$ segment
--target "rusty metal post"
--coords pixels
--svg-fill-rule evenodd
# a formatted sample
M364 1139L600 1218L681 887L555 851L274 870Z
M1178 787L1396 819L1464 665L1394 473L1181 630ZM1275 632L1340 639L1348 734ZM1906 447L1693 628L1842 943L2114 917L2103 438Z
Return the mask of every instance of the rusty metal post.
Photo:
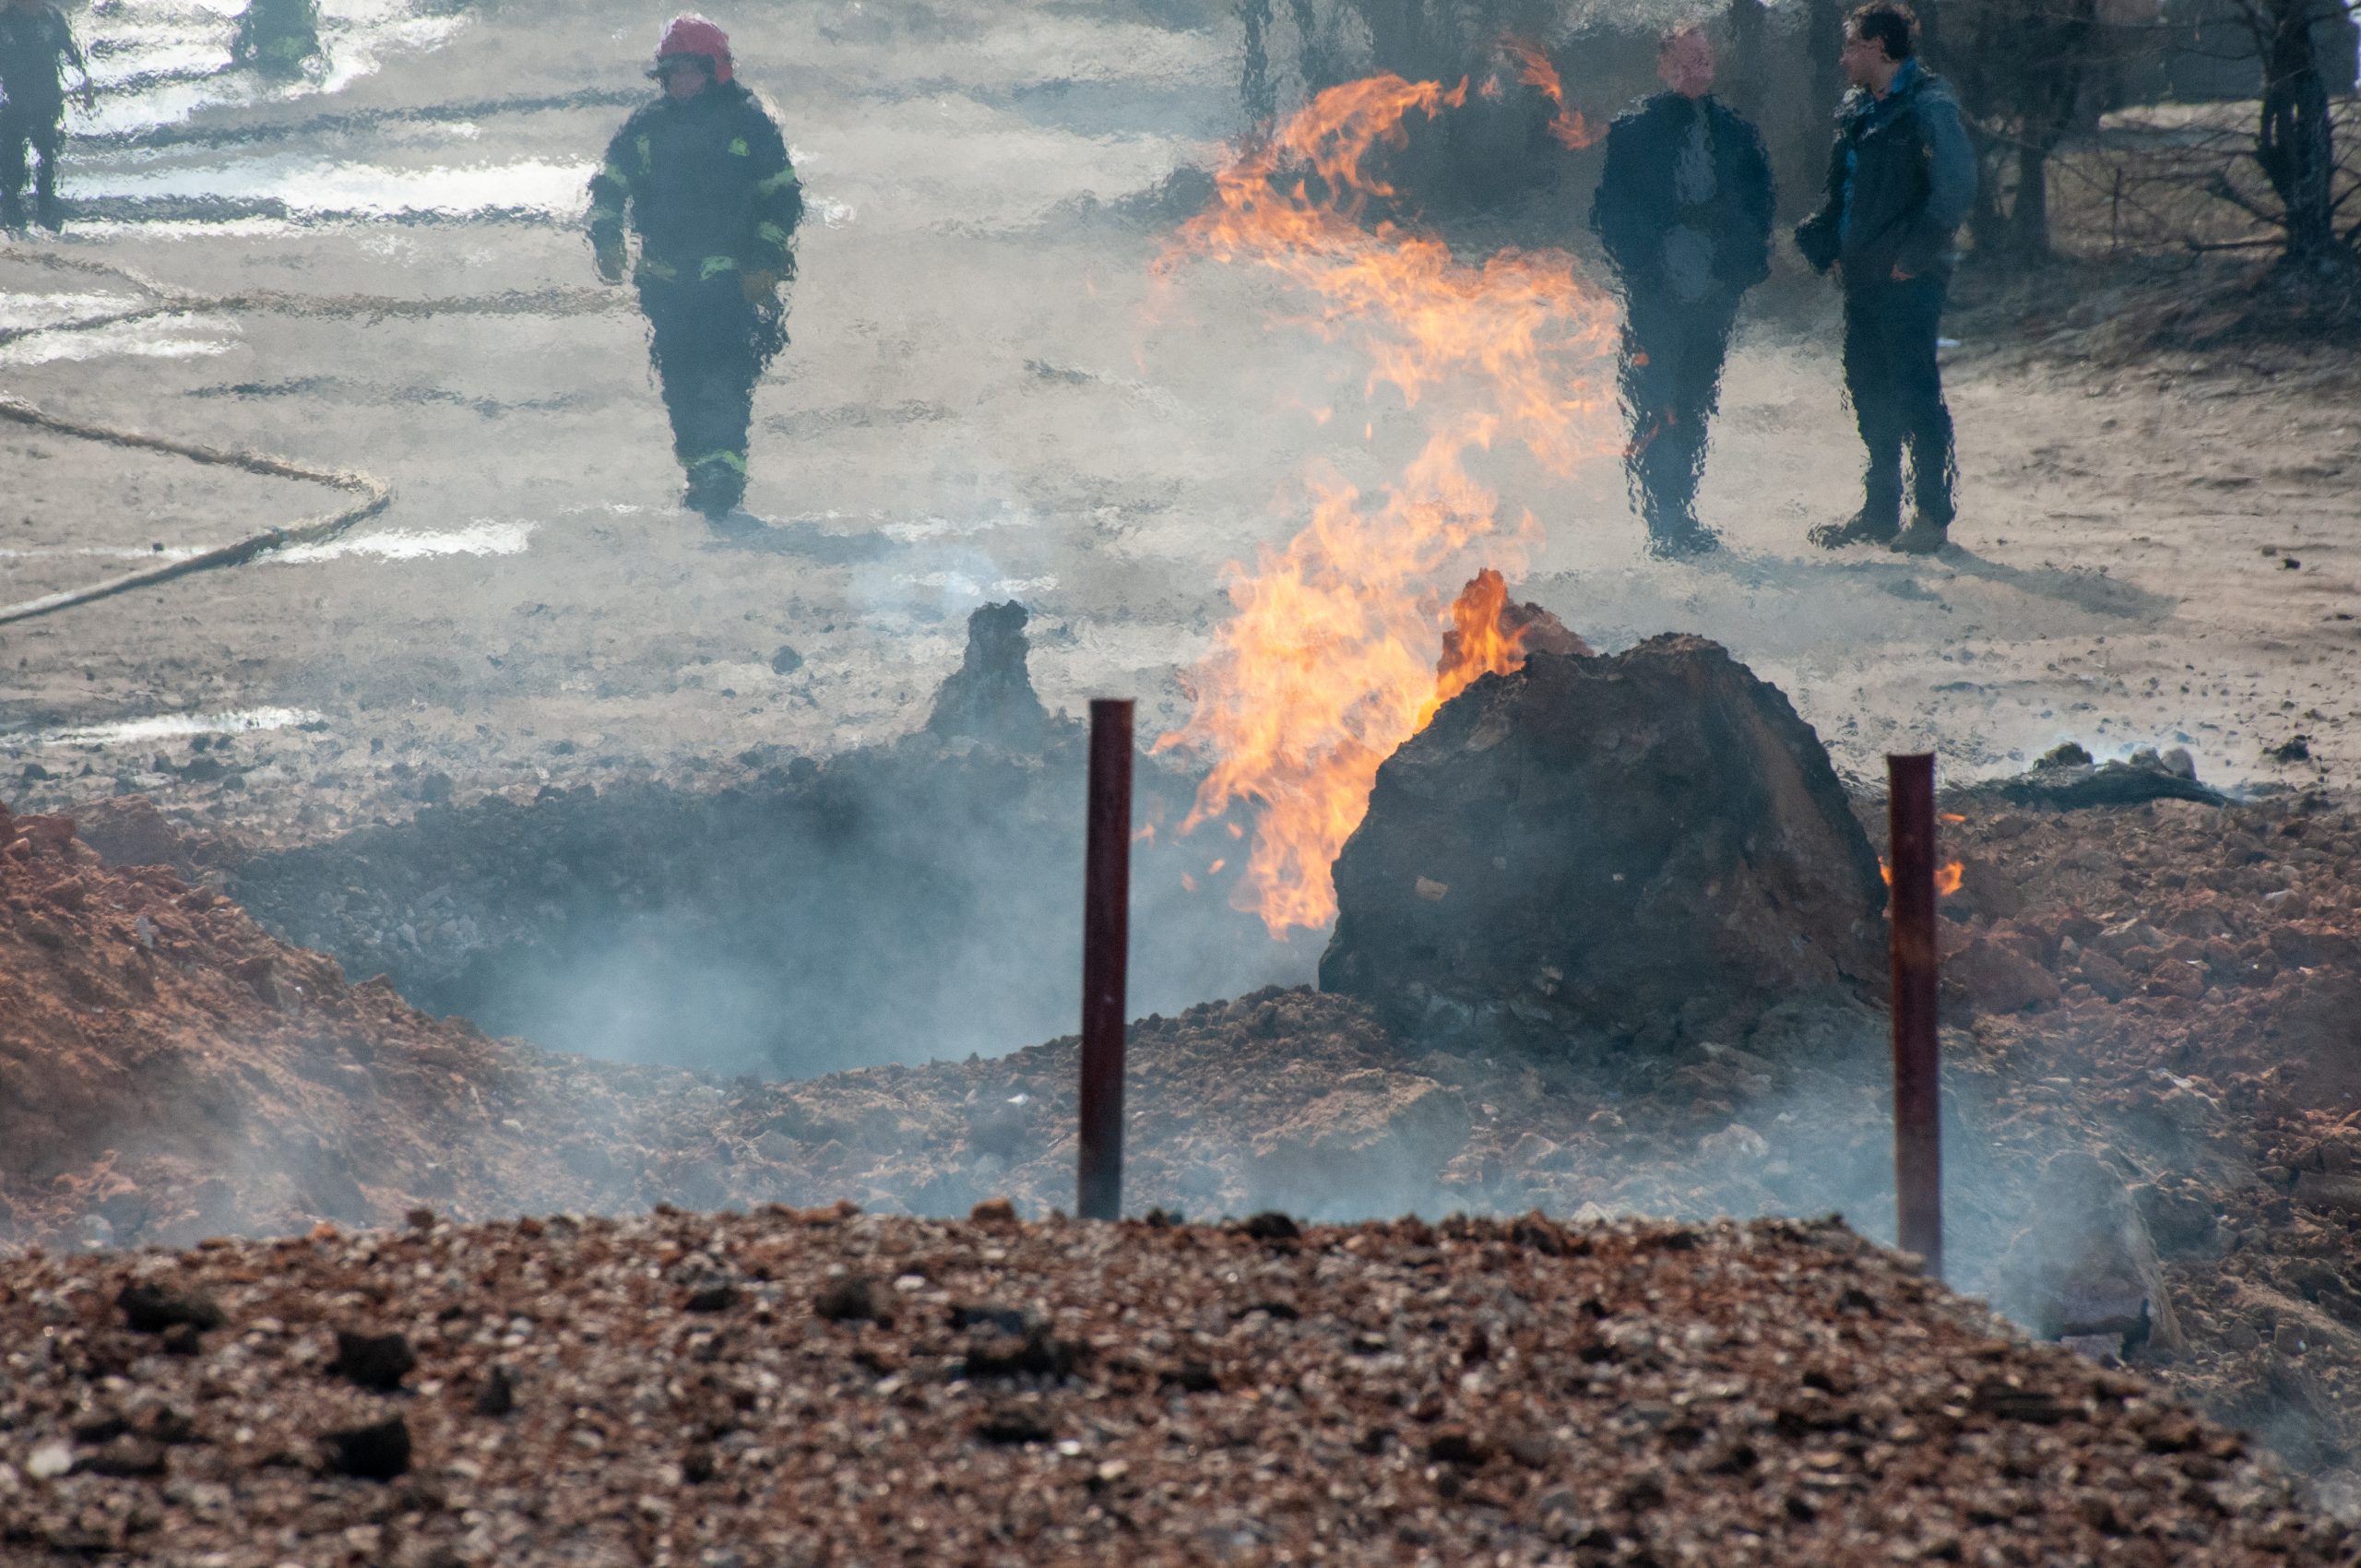
M1898 1242L1902 1250L1922 1256L1929 1277L1942 1277L1943 1257L1937 978L1938 974L1934 754L1889 754L1892 1038Z
M1093 699L1091 708L1084 939L1078 1182L1078 1213L1083 1218L1112 1220L1121 1213L1121 1188L1129 887L1133 743L1133 701L1127 699Z

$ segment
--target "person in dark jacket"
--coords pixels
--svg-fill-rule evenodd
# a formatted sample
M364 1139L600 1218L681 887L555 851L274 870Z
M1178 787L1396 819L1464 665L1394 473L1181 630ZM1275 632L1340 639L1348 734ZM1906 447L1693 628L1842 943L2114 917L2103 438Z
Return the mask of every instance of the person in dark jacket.
M1702 30L1686 26L1665 36L1657 65L1669 90L1647 98L1611 125L1590 219L1619 279L1626 303L1619 378L1631 435L1625 467L1645 522L1652 553L1676 557L1711 551L1718 541L1696 518L1692 506L1740 295L1766 277L1774 198L1772 173L1760 136L1750 123L1710 95L1715 69L1712 46Z
M590 188L589 232L600 277L620 283L626 267L625 212L640 244L634 279L651 333L651 351L687 484L684 503L718 523L732 515L744 494L753 386L787 339L780 289L794 274L792 237L802 212L801 191L779 129L753 94L735 79L728 41L720 29L701 17L682 16L667 27L652 74L664 83L664 97L633 113L611 144Z
M1850 519L1813 529L1813 541L1831 548L1859 542L1885 544L1907 553L1931 554L1944 547L1956 504L1953 429L1941 389L1937 354L1939 328L1954 259L1953 237L1975 197L1977 164L1950 89L1916 59L1916 18L1899 0L1872 0L1849 17L1841 63L1854 87L1840 107L1823 205L1796 231L1797 247L1818 271L1838 268L1845 296L1845 379L1868 455L1863 508ZM1904 448L1910 456L1915 514L1908 529L1900 526Z
M65 98L63 66L69 64L83 77L78 97L87 110L94 101L94 90L83 55L62 12L45 0L8 0L0 8L0 228L20 232L27 222L22 197L29 175L28 149L38 156L38 173L34 173L35 216L42 226L54 232L63 227L56 189Z

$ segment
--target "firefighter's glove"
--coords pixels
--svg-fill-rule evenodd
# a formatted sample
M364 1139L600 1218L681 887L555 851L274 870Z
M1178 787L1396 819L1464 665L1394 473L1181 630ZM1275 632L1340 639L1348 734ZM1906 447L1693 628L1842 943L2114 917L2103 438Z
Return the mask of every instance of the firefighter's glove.
M758 306L770 301L784 279L779 273L755 270L740 270L738 277L742 295L747 304Z
M624 245L619 241L595 244L594 253L598 274L602 280L611 284L621 283L624 278L627 259Z

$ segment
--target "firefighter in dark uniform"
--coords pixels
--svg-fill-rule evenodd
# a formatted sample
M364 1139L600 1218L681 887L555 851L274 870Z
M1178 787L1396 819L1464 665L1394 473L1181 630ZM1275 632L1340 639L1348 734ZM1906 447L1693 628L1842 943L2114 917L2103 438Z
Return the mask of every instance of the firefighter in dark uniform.
M63 65L70 63L82 77L79 98L86 110L94 102L94 90L83 55L62 13L46 0L9 0L0 7L0 227L18 232L26 226L23 195L29 173L28 148L38 156L38 172L34 174L35 219L53 232L63 227L56 194L57 165L62 148L65 100Z
M251 67L267 77L290 78L301 76L307 63L320 55L319 21L316 0L249 0L231 46L232 62Z
M614 137L590 186L589 232L601 278L621 282L626 267L625 213L640 242L634 279L651 332L651 351L686 481L685 505L718 523L732 515L744 494L753 388L769 361L787 342L781 287L793 277L792 236L802 211L801 193L779 128L752 93L735 79L728 41L721 29L701 17L682 16L667 27L651 74L664 85L664 97L636 111Z
M1705 34L1692 26L1675 29L1661 41L1657 68L1668 89L1643 101L1610 126L1591 220L1619 276L1626 303L1620 376L1631 436L1626 457L1627 475L1647 526L1651 553L1671 558L1714 550L1717 537L1697 520L1692 507L1741 294L1768 276L1774 196L1772 172L1760 136L1747 120L1711 96L1715 60Z

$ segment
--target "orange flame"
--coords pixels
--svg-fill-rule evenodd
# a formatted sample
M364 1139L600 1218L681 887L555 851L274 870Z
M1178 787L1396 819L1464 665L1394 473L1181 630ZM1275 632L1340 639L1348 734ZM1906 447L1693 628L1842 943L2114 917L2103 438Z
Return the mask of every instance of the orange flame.
M1523 446L1548 476L1569 477L1583 461L1618 451L1610 371L1616 308L1561 253L1501 251L1477 266L1457 260L1440 238L1368 217L1371 205L1396 194L1370 165L1377 147L1406 145L1405 117L1463 106L1468 89L1382 76L1324 90L1263 147L1217 174L1213 205L1184 225L1157 268L1168 279L1192 258L1266 269L1311 297L1311 312L1292 320L1328 339L1353 342L1370 358L1365 396L1390 389L1425 419L1425 442L1400 476L1371 499L1324 467L1311 475L1311 519L1289 543L1225 571L1235 616L1216 634L1215 651L1189 675L1194 712L1157 748L1188 745L1214 758L1183 832L1243 802L1258 809L1254 841L1232 899L1261 916L1274 934L1326 924L1336 909L1329 868L1364 814L1379 764L1428 720L1442 699L1431 652L1442 626L1442 588L1473 542L1513 570L1539 530L1529 511L1508 531L1498 522L1496 493L1467 471L1465 459L1504 440ZM1493 647L1458 686L1512 656Z
M1536 89L1558 108L1547 129L1569 149L1582 150L1595 145L1604 136L1604 130L1592 128L1579 112L1570 109L1565 102L1561 77L1545 53L1536 46L1512 37L1503 42L1507 51L1517 58L1521 66L1520 82Z
M1444 658L1439 665L1433 692L1420 710L1414 731L1423 729L1438 710L1484 674L1513 672L1524 665L1525 628L1508 629L1502 625L1502 612L1507 603L1507 588L1501 573L1487 566L1469 581L1449 609L1452 630L1446 636Z
M1964 884L1964 862L1953 860L1938 869L1935 879L1936 889L1939 897L1949 897L1958 892ZM1880 866L1881 880L1891 888L1892 882L1892 874L1890 864L1880 856Z

